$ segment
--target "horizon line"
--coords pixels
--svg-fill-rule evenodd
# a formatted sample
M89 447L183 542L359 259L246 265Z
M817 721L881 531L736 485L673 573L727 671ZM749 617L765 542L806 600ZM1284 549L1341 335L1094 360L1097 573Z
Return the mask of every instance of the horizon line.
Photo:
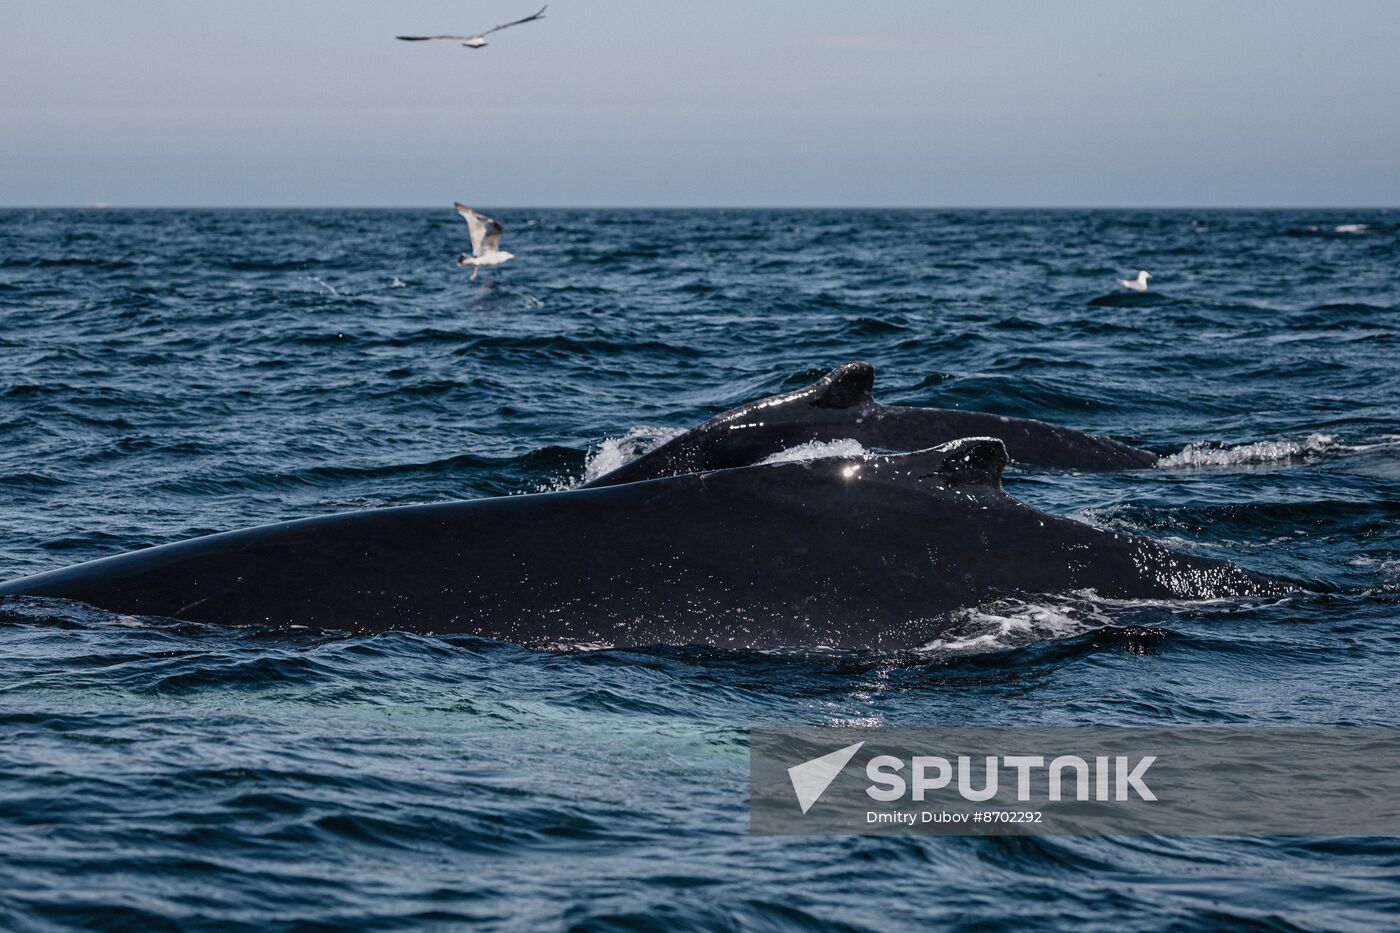
M866 211L1083 211L1102 210L1125 211L1269 211L1333 210L1400 211L1400 205L1323 204L1313 205L983 205L699 205L536 205L486 204L487 209L517 211L538 210L740 211L841 210ZM440 210L441 204L371 205L297 204L284 205L218 204L187 204L183 205L84 203L80 204L0 204L0 210L353 210L361 211Z

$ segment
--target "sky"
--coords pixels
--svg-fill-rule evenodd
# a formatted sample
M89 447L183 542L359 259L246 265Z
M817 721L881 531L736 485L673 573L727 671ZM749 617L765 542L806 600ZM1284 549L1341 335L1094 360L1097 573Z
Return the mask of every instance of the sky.
M486 206L1121 206L1400 206L1400 4L1392 0L879 0L703 0L551 0L546 19L495 34L486 49L393 40L400 33L469 33L532 13L538 0L8 0L0 30L0 206L429 206L458 199Z

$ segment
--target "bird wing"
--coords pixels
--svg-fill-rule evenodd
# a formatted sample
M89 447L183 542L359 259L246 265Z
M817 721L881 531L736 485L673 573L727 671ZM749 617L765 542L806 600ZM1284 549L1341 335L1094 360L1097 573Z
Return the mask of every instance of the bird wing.
M497 250L504 229L500 223L487 215L481 214L458 202L454 202L455 209L468 223L472 245L473 256L477 257Z
M503 226L496 220L488 216L478 214L479 218L485 224L485 234L482 244L483 253L489 254L498 250L500 241L504 231Z
M404 41L453 40L465 40L471 37L466 36L452 35L433 35L431 36L395 36L396 39Z
M466 221L469 227L473 256L480 256L482 252L482 245L486 232L486 226L481 215L459 202L454 202L455 209Z
M531 15L516 21L498 25L480 34L482 36L488 35L506 28L544 18L544 13L547 8L547 4L539 11Z

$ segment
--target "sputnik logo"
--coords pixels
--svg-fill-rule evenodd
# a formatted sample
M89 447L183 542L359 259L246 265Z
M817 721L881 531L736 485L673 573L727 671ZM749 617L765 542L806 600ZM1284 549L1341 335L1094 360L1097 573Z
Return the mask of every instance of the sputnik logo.
M862 741L827 754L814 758L788 769L788 773L803 814L807 812L821 797L830 785L863 745Z

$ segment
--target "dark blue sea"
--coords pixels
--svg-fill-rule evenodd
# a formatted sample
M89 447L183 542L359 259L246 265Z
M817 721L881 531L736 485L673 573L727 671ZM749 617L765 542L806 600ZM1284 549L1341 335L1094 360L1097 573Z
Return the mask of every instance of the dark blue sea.
M453 265L467 227L444 210L12 210L0 212L0 579L253 524L355 509L563 489L728 406L805 384L842 361L872 361L882 402L990 410L1106 433L1165 455L1160 468L1116 475L1009 474L1007 490L1041 508L1314 584L1318 593L1206 604L1113 603L1082 594L977 607L960 615L951 637L918 653L732 652L680 647L549 652L467 637L347 636L295 627L231 629L121 616L48 599L0 603L0 929L672 929L1121 928L1282 930L1392 927L1400 910L1400 840L1381 838L770 838L747 833L747 728L762 725L1395 725L1400 706L1400 214L1381 211L791 211L497 210L516 260L473 281ZM1153 290L1129 295L1113 283L1144 268Z

